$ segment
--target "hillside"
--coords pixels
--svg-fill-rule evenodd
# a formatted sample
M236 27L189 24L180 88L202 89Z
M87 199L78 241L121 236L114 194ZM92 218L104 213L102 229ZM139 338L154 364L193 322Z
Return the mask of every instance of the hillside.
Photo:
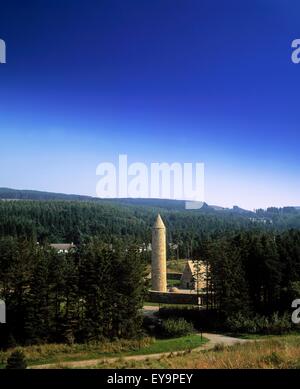
M162 208L170 210L185 210L185 201L182 200L140 198L126 198L104 199L85 195L69 194L51 192L32 190L21 190L1 187L0 190L0 199L5 200L38 200L42 201L51 200L82 201L87 201L103 203L108 203L137 206ZM266 211L260 209L255 212L249 210L243 209L238 206L233 206L233 208L228 208L215 205L209 205L205 202L204 205L198 212L205 213L210 212L223 213L221 212L241 214L252 217L266 215L269 213L293 213L297 214L300 213L300 207L290 207L276 208L274 207L270 208Z
M180 249L179 254L185 256L205 239L226 235L243 230L258 229L280 231L292 228L300 228L300 210L293 208L259 210L255 213L236 207L232 209L217 208L206 204L199 210L184 210L184 201L153 199L99 199L87 196L71 195L45 192L16 190L0 187L0 236L28 236L39 241L64 242L73 242L77 243L90 236L98 236L105 241L110 242L117 240L130 241L134 240L142 244L151 242L151 227L156 214L160 212L166 224L168 232L168 242L179 243Z

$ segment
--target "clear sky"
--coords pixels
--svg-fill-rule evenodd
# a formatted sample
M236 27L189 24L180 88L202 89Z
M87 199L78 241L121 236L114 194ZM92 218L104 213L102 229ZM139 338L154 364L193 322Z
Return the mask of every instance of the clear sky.
M130 162L205 162L205 199L208 203L227 206L237 205L250 209L269 206L300 205L300 114L300 66L291 62L291 42L300 36L300 4L298 0L218 0L58 0L0 0L0 38L5 40L7 47L7 63L0 66L0 186L95 195L97 180L96 167L100 162L116 160L120 153L127 154Z

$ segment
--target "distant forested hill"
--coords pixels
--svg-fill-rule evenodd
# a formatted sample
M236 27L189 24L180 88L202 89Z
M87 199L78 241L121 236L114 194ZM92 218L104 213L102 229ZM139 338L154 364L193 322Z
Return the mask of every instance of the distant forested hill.
M94 198L87 196L68 194L56 193L40 191L30 190L19 190L8 188L0 188L0 199L23 200L91 200Z
M79 243L91 236L98 236L104 241L110 243L117 241L147 243L151 242L151 227L157 213L161 213L167 227L169 243L174 243L178 245L178 250L172 255L189 256L200 245L202 241L224 235L228 236L241 230L276 230L280 231L292 228L300 228L300 209L290 208L259 210L255 213L238 208L226 209L205 205L199 210L184 210L184 201L145 199L120 199L110 200L98 199L86 196L70 195L33 191L19 191L11 189L1 188L0 195L0 236L22 236L42 242L70 242Z

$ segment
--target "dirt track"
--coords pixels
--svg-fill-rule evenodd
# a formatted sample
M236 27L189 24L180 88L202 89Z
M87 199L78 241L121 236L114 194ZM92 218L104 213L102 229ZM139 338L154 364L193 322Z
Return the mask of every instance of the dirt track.
M120 357L115 358L103 358L86 360L78 361L73 361L31 366L30 369L40 369L63 368L81 368L95 366L100 363L104 363L108 364L120 360ZM226 346L231 346L238 343L244 343L248 341L248 340L231 337L217 334L207 333L202 333L203 337L209 339L209 342L192 350L192 352L198 352L213 349L216 344L222 344ZM170 352L153 354L138 355L130 356L126 356L122 357L122 360L127 361L142 361L148 359L159 359L164 356L174 355L181 355L185 353L185 351Z

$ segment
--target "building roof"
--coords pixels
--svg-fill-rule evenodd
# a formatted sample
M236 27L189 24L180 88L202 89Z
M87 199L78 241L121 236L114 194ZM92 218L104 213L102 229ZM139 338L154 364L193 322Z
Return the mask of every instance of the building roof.
M195 265L193 261L192 260L188 260L186 266L189 267L190 270L193 275L195 272Z
M157 218L153 226L153 228L158 229L165 229L165 226L159 213L157 217Z
M72 248L73 248L77 247L72 243L56 243L58 244L53 243L49 245L51 246L50 247L54 248L56 250L68 250Z
M193 284L193 288L205 288L206 284L207 270L205 263L201 261L198 268L198 264L192 261L193 260L188 260L183 271L181 279L181 287L185 287L188 283L190 288Z
M197 274L197 270L201 272L202 272L204 268L205 270L205 266L203 261L200 261L198 269L197 268L197 264L192 260L188 260L186 264L186 267L188 267L192 274L195 275L196 272Z
M187 276L191 274L193 276L197 276L197 271L199 275L206 272L206 268L203 262L201 262L200 261L199 266L197 269L197 264L193 261L192 260L188 260L186 263L185 267L182 274L182 279Z

